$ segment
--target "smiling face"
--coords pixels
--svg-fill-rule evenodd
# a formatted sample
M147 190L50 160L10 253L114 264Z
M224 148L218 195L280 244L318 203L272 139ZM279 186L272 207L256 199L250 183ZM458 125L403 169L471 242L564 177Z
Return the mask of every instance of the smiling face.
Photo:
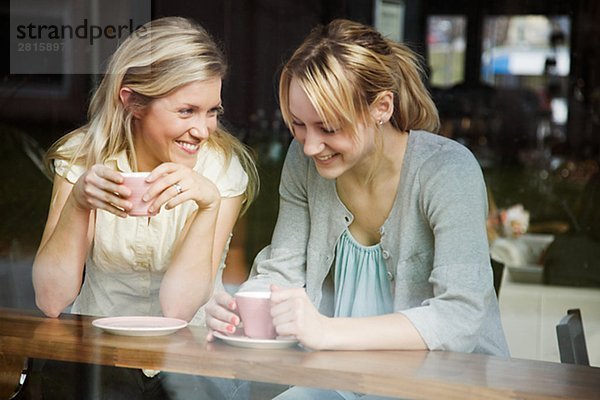
M191 168L195 166L200 145L217 128L217 118L221 109L221 78L211 79L212 80L193 82L185 85L167 96L153 100L134 121L134 142L139 171L150 171L164 162L172 162L182 164Z
M330 127L325 125L319 116L306 93L294 77L289 84L289 108L291 115L294 134L295 138L302 144L305 155L312 158L320 175L327 179L336 179L348 171L360 168L368 168L375 152L374 129L366 129L364 125L357 127L356 135L340 127Z

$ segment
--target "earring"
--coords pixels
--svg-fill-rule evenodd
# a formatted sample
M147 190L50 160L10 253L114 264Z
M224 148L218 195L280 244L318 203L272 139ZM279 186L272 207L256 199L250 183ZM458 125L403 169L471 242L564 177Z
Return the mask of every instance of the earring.
M382 126L383 125L383 121L381 120L379 120L378 123L379 126Z

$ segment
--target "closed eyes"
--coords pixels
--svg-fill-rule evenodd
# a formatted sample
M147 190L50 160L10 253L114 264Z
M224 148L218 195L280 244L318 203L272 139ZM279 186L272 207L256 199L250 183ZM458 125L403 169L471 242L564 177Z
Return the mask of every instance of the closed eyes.
M319 128L323 134L332 134L338 131L340 129L338 128L329 128L323 125L319 124L320 126ZM292 120L292 125L297 128L305 128L306 126L305 124L298 121Z

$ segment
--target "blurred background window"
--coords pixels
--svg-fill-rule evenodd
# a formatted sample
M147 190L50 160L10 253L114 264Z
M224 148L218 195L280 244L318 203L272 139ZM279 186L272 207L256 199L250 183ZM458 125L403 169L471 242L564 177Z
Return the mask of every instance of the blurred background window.
M526 88L538 93L543 109L548 114L548 123L542 122L538 140L543 140L549 131L549 123L559 127L555 132L564 139L564 127L568 118L568 106L567 101L570 67L570 50L571 20L569 16L561 15L554 16L546 15L522 15L512 16L503 15L485 17L482 39L481 72L482 81L498 88Z
M382 34L390 39L399 42L403 42L404 36L405 4L403 0L376 0L374 7L374 27Z
M566 16L522 15L518 16L489 16L484 19L482 66L481 72L483 81L496 86L510 86L524 84L534 87L542 84L539 78L548 73L553 75L566 77L569 73L570 67L570 48L569 44L570 28L570 18Z
M430 85L437 87L449 87L464 81L466 37L466 30L467 20L465 16L450 16L434 15L427 18L427 39L428 56L430 72Z

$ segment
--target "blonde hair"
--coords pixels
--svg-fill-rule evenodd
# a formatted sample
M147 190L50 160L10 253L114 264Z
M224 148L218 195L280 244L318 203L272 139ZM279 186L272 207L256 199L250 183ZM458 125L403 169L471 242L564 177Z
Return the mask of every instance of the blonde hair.
M212 38L204 28L189 19L178 17L167 17L148 22L133 33L121 44L111 58L107 71L92 98L88 111L88 123L64 136L51 146L46 155L47 166L52 171L52 160L64 159L71 165L81 165L88 168L97 163L101 163L121 152L126 151L132 170L138 170L134 148L132 126L134 111L145 108L155 99L163 97L189 83L217 78L223 79L227 70L225 57ZM241 213L245 212L258 193L259 181L255 164L248 148L219 125L205 143L224 154L227 165L234 154L238 157L249 178L245 195L246 200ZM133 104L126 108L120 100L119 92L122 87L128 87L135 93ZM72 137L82 135L83 139L78 146L65 146Z
M403 44L397 43L384 37L372 27L344 19L337 19L324 26L318 26L312 31L284 66L280 77L279 96L283 119L293 132L292 118L289 107L289 89L290 83L294 77L300 86L304 90L321 119L327 126L342 126L356 134L356 127L362 123L378 123L369 115L370 106L374 104L384 92L389 91L394 95L394 111L390 121L395 128L401 131L420 129L436 132L439 128L439 118L437 110L421 78L423 72L417 55Z

